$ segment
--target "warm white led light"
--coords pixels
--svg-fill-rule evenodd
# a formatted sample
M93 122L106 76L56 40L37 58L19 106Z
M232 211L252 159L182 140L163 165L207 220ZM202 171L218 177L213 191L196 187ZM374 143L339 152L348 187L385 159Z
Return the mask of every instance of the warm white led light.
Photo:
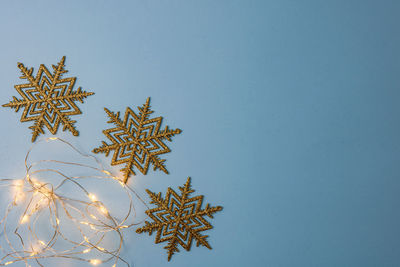
M22 187L24 185L24 181L22 180L15 180L14 183L15 186L18 187Z
M92 265L98 265L102 263L100 260L96 259L91 259L90 262Z
M101 213L106 214L108 213L108 211L104 206L100 206L99 209Z
M96 195L95 195L91 193L89 193L88 196L91 200L92 201L94 202L98 200L97 199Z
M103 174L104 173L108 175L112 175L111 174L109 171L105 170L103 170Z
M26 214L21 218L20 223L22 224L27 223L29 220L29 215Z

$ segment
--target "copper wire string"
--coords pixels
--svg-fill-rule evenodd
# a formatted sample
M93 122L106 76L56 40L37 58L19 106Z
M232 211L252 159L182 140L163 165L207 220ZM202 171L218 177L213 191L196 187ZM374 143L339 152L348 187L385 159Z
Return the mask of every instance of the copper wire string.
M0 186L12 190L12 199L6 208L4 216L0 219L0 223L6 245L0 244L0 250L5 255L0 258L0 267L23 261L29 267L33 262L40 266L44 266L42 260L52 258L62 258L81 261L96 265L103 263L109 263L114 267L120 262L127 266L131 265L121 257L122 246L125 240L123 230L142 223L134 221L136 214L134 203L134 197L147 208L146 204L134 190L105 168L96 157L82 152L70 143L57 137L52 137L37 141L28 151L25 158L26 173L23 179L12 179L8 178L0 179ZM127 210L125 214L119 219L108 209L104 203L100 200L83 185L83 181L89 179L99 179L109 183L117 183L129 200L128 204L123 203ZM30 154L38 144L44 142L59 142L70 147L74 152L81 156L95 161L96 167L77 162L69 162L52 159L47 159L29 163ZM76 166L95 173L95 175L77 176L70 176L58 169L52 168L39 168L46 163L59 164L63 166ZM73 196L64 195L63 188L68 185L76 186ZM49 174L53 179L58 178L57 183L51 183L38 178L45 174ZM49 231L43 239L42 231ZM19 218L19 221L10 221L14 217ZM68 236L72 232L78 237ZM59 249L59 244L64 245L63 249ZM43 221L47 221L48 225L43 225ZM13 224L13 230L8 229ZM69 248L64 248L67 243ZM76 198L79 194L82 198Z

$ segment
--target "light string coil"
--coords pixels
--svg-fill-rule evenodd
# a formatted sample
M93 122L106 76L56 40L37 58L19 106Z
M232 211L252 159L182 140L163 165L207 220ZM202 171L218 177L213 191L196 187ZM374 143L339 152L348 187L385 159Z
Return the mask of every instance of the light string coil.
M6 245L0 244L0 249L4 255L0 259L0 266L5 266L22 261L27 266L34 262L43 267L42 260L50 258L62 258L86 262L92 265L98 265L102 263L109 263L115 267L119 261L130 267L128 262L120 257L124 240L123 230L142 223L134 221L136 213L133 201L133 195L147 208L146 204L134 190L105 168L96 157L82 152L70 143L57 137L50 137L36 142L28 151L25 158L26 173L24 179L0 179L1 186L11 189L12 199L5 211L4 217L0 220L0 224ZM130 201L126 212L119 220L95 194L86 189L82 182L88 179L98 179L117 184ZM44 142L59 142L68 146L82 157L89 158L96 162L96 167L76 162L66 162L53 159L41 160L29 164L29 158L32 151L38 144ZM51 168L37 168L46 163L59 164L66 166L75 166L94 171L96 175L80 176L70 176L57 169ZM75 186L74 196L79 194L82 198L70 197L63 192L63 188L68 186ZM43 174L48 174L59 179L56 184L39 179ZM9 222L13 216L18 220ZM47 221L47 227L43 227L43 223ZM8 230L12 224L14 230Z

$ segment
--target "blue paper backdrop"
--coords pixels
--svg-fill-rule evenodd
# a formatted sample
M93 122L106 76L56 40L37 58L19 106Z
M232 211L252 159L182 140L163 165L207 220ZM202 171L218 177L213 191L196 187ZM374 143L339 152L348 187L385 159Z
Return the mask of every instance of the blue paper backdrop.
M189 175L198 194L204 194L206 203L225 206L212 222L215 228L208 232L212 251L202 247L179 253L168 264L163 244L154 245L154 236L138 235L131 231L122 256L135 266L239 266L400 266L400 144L399 19L400 1L266 1L85 1L1 1L0 9L0 103L7 103L16 93L12 86L20 82L17 61L36 68L42 63L51 66L65 54L68 73L78 77L77 85L96 93L80 106L84 114L76 118L81 137L75 138L68 132L58 134L88 152L104 140L101 131L107 127L103 106L117 112L143 104L149 95L156 115L163 115L169 127L184 129L170 146L173 152L165 156L170 175L152 171L146 176L139 175L130 182L143 196L145 187L157 192L183 184ZM30 144L30 123L19 124L20 115L2 107L0 111L0 176L23 176L23 158ZM105 164L111 159L100 156Z

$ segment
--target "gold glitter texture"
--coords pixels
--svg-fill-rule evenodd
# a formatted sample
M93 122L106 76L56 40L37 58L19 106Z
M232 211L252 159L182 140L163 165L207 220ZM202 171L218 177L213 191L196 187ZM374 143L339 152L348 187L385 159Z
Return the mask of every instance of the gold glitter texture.
M123 121L120 118L120 112L114 113L105 108L106 113L110 119L107 123L111 123L116 126L103 131L104 135L113 143L109 144L103 141L101 146L93 150L94 153L105 153L107 157L111 151L114 151L111 163L111 165L115 165L126 164L122 170L124 183L127 183L130 175L135 175L133 168L135 167L144 174L147 174L150 163L154 166L154 170L159 169L168 174L165 164L165 159L161 159L158 155L167 153L171 151L168 146L164 143L164 140L172 141L171 137L182 132L180 129L170 130L168 126L161 130L162 117L149 118L149 115L154 112L150 108L150 97L146 102L142 107L138 107L139 116L131 109L127 107Z
M150 236L153 232L157 231L155 243L169 242L164 248L168 251L168 262L175 252L179 252L178 245L189 251L194 238L197 246L201 245L211 249L211 247L206 239L208 236L199 233L213 228L211 224L203 217L207 216L213 219L213 214L222 210L221 206L212 207L208 204L202 209L203 196L188 197L195 191L191 189L190 176L183 187L178 187L182 194L178 195L173 189L168 188L165 199L162 198L161 193L156 194L146 189L151 199L151 204L155 204L157 208L147 210L146 213L154 222L146 221L144 226L135 230L138 233L148 232Z
M21 79L26 79L29 83L15 85L15 89L22 96L22 100L15 97L8 104L4 104L3 107L9 107L13 109L17 112L24 107L20 122L35 121L33 125L29 127L32 131L32 143L36 140L39 134L44 134L44 125L55 136L61 123L63 126L63 131L67 130L71 131L74 136L78 136L79 134L74 125L76 121L70 119L69 116L82 114L75 102L78 101L82 103L85 98L95 93L83 91L80 86L76 91L72 91L77 77L62 78L63 74L69 72L64 69L65 55L58 64L52 66L53 74L48 70L45 65L41 64L35 78L33 75L33 68L27 69L22 62L17 64L22 74Z

